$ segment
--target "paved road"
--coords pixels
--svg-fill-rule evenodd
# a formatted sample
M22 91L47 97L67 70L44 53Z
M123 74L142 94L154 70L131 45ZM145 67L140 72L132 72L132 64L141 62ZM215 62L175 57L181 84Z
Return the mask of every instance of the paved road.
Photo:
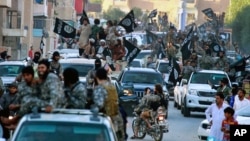
M191 113L191 117L183 117L183 116L180 111L173 107L173 102L172 100L169 104L169 115L168 119L169 125L169 132L164 134L164 136L163 141L199 141L198 137L197 136L197 130L200 123L205 117L206 116L202 113L194 112ZM128 122L129 120L128 127L127 131L129 135L130 138L133 134L133 133L131 125L133 118L131 117L129 117ZM153 139L149 136L147 135L143 141L153 141ZM134 140L128 139L128 141L142 141L140 140Z

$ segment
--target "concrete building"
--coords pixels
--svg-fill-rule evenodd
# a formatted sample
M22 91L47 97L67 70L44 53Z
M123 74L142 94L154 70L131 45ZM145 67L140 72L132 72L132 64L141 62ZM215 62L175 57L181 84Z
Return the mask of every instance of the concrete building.
M12 59L16 59L25 58L27 55L28 49L31 44L32 44L33 40L32 41L33 21L32 23L33 19L32 13L33 9L33 0L0 0L0 46L6 48L8 48L8 52L12 57Z
M47 57L46 56L48 52L57 48L58 40L59 36L53 32L54 28L54 20L56 17L65 21L73 26L76 26L76 12L74 6L75 8L75 0L39 0L43 2L41 3L35 2L34 5L33 18L34 16L34 28L33 32L34 42L33 47L34 45L35 50L40 50L40 46L41 40L42 39L45 45L45 47L43 50L43 57Z

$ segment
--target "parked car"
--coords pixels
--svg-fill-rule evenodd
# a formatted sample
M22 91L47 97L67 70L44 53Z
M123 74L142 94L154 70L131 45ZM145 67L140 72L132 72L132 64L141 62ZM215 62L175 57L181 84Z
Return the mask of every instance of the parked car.
M93 141L101 140L110 141L117 141L117 139L114 126L109 118L104 115L89 110L67 109L55 109L50 113L42 113L34 112L30 114L24 116L19 122L17 127L11 140L16 141L35 141L39 140L48 141L58 141L65 140L80 141L84 140Z
M144 89L147 87L151 88L153 91L155 84L161 84L163 88L165 99L167 102L168 104L169 100L169 94L162 76L160 72L154 69L148 68L138 68L128 67L121 71L120 75L119 75L118 79L117 79L123 90L123 95L132 98L127 98L128 101L126 102L132 101L125 108L133 110L126 113L132 114L135 105L136 106L138 103L139 102L134 100L137 96L140 100L144 95ZM168 109L168 106L165 108Z
M169 95L172 96L174 96L174 87L176 87L170 84L168 84L170 70L169 69L169 60L165 59L160 59L156 61L156 65L155 66L156 70L160 71L161 72L165 82L167 86L168 92L169 90ZM178 61L177 62L180 66L180 62Z
M142 66L145 67L146 67L147 61L147 59L150 55L151 57L152 50L141 50L139 54L134 58L137 59L141 59L142 61Z
M59 61L62 66L63 70L64 69L68 67L71 67L76 69L78 72L81 80L81 77L86 77L86 76L90 70L94 69L94 67L95 59L91 59L79 58L70 58L66 59L60 59L60 61ZM104 63L106 62L102 61L102 65L104 65Z
M141 50L139 54L134 58L137 59L144 59L151 55L152 51L153 50Z
M219 81L223 79L223 78L227 78L229 83L228 84L231 88L231 82L226 72L218 70L200 70L192 73L188 81L185 79L182 80L185 86L183 92L184 92L181 98L181 111L184 116L190 116L190 112L193 111L204 112L207 107L212 104L215 100L215 95L217 91L210 86L208 82L208 80L214 85L219 85Z
M181 109L181 98L182 98L184 93L186 93L184 91L188 89L184 88L185 87L188 85L184 85L182 80L181 82L177 82L176 86L175 86L173 91L174 95L174 107L177 107L177 109Z
M59 52L61 57L64 58L79 58L79 50L77 49L59 49L57 50L49 51L48 54L48 58L51 58L54 52L57 51Z
M244 107L235 112L236 117L236 121L237 120L239 125L250 125L250 105L245 107ZM197 132L199 139L203 140L207 140L207 138L209 135L210 131L210 127L211 127L209 122L206 119L202 121L201 122L198 128L198 134Z
M143 59L133 59L132 63L131 61L130 67L137 67L142 68L143 66Z
M22 70L26 65L26 63L22 61L3 61L5 62L0 62L0 76L3 83L4 88L5 90L8 86L10 84L15 81L16 77L20 74Z

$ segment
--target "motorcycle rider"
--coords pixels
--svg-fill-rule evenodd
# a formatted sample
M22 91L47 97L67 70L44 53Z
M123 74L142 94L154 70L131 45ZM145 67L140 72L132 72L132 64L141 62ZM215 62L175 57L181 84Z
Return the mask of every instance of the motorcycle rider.
M142 118L147 124L148 128L151 128L151 124L149 123L149 119L151 116L152 115L151 112L156 111L158 107L160 104L161 99L159 95L158 97L157 93L155 94L147 93L149 94L145 94L142 99L141 102L135 110L140 116L140 118L137 118L136 125L135 130L135 134L130 138L133 139L138 139L138 131L141 121ZM145 88L145 90L146 92L148 88ZM158 85L157 83L155 86ZM156 91L156 88L155 89Z

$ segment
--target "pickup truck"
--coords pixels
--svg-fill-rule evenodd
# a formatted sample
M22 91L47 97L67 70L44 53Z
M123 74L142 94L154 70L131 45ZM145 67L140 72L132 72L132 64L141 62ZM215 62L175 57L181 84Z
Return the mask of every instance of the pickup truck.
M223 79L223 78L227 78L229 83L228 85L231 87L231 82L226 72L218 70L199 70L201 71L196 71L192 73L189 79L190 80L183 79L182 82L184 84L183 89L183 94L181 98L181 112L185 117L189 117L191 111L204 112L210 104L211 105L214 101L215 103L215 95L217 91L214 89L212 89L211 85L208 83L212 83L214 86L219 85L219 81Z

